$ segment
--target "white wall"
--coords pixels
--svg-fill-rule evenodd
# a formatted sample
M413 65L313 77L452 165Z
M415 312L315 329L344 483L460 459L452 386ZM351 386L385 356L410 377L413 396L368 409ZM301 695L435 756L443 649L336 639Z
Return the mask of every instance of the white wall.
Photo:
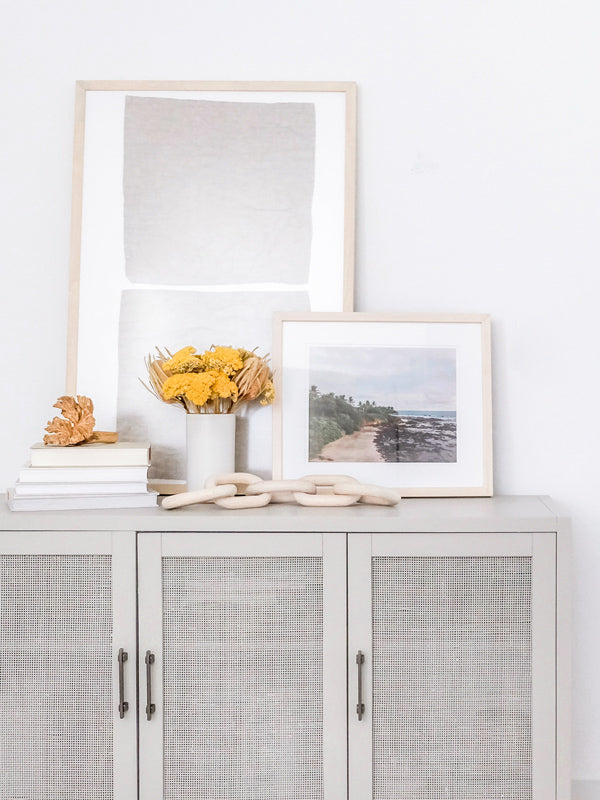
M55 398L64 391L68 257L74 80L107 79L355 80L359 86L357 310L490 312L493 316L495 471L497 493L547 493L566 505L574 520L574 688L574 777L600 780L600 638L597 621L600 598L600 550L598 490L600 439L595 402L599 393L597 310L600 223L600 50L597 46L600 10L595 0L566 2L434 0L306 0L288 5L280 0L193 2L189 0L18 1L4 7L0 27L0 62L3 79L0 119L0 213L1 295L0 486L11 484L31 442L38 440Z

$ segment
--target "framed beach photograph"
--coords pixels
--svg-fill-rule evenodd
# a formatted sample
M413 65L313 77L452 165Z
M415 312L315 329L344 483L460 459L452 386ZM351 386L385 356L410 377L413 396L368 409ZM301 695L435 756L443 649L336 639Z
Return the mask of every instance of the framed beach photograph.
M67 394L85 394L93 399L98 428L117 431L122 440L149 440L152 444L152 479L184 479L185 418L173 408L157 401L139 381L146 378L145 357L158 347L174 352L190 344L200 352L214 345L255 348L264 356L272 351L272 317L274 312L349 311L353 308L356 90L355 83L249 83L177 81L94 81L77 83L74 157L67 383ZM238 418L237 468L271 477L271 410L263 409Z
M492 460L490 320L488 315L328 313L292 313L276 315L274 329L276 381L276 402L274 410L274 477L292 480L306 474L346 474L364 482L396 488L403 496L489 496L493 495Z

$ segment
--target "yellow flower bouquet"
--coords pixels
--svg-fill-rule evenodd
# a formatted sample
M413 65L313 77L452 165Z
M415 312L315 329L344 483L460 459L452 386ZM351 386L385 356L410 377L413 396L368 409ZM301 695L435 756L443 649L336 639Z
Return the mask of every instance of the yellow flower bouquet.
M268 356L257 355L255 350L214 345L200 355L192 345L185 347L173 354L156 348L156 355L148 355L145 361L150 385L144 384L159 400L182 406L188 414L208 413L217 414L233 414L244 404L257 400L262 405L269 405L274 400L273 374L269 367Z

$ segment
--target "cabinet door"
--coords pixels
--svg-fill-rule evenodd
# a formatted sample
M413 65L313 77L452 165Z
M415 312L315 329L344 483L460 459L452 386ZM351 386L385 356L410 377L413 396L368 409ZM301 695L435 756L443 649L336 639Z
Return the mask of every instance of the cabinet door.
M140 800L343 800L346 796L346 542L344 534L180 533L139 533L139 631L142 698L140 704Z
M0 538L0 796L5 800L135 800L136 794L135 644L135 537L134 533L50 532L2 532ZM119 648L128 653L129 660L123 663L124 696L130 707L121 719L119 708Z
M350 799L355 800L548 800L555 796L555 534L473 534L354 534L349 537L349 729ZM364 713L359 721L357 714L359 666L361 671ZM357 652L364 653L364 664L357 664Z

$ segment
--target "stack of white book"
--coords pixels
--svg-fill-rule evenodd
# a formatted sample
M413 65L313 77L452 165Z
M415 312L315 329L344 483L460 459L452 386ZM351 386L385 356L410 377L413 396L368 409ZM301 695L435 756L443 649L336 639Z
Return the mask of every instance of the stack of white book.
M157 492L148 490L148 470L150 463L150 445L146 442L118 442L114 444L96 443L65 447L57 447L35 444L30 449L30 464L20 471L16 485L8 491L8 505L12 511L90 509L156 506Z

